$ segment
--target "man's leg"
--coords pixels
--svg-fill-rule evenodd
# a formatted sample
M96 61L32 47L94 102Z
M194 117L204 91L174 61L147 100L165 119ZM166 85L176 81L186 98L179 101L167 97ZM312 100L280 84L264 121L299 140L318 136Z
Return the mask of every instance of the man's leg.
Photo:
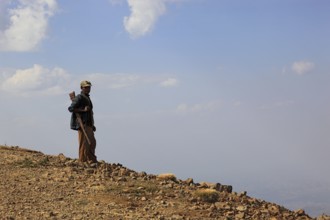
M78 131L79 153L79 161L82 162L86 162L88 160L87 155L88 144L84 134L82 130L80 128Z
M96 140L94 134L93 128L89 126L87 126L86 125L85 130L88 136L91 143L90 145L86 142L87 146L86 155L88 161L95 163L97 162L97 158L95 154L96 144Z

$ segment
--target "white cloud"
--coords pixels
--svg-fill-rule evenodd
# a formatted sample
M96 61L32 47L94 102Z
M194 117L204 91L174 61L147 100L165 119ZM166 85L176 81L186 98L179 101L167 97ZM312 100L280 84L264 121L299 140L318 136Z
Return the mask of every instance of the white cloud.
M218 101L211 101L211 102L196 104L189 105L185 103L183 103L177 106L176 111L178 113L184 114L191 113L196 113L208 111L214 111L219 108L220 104L220 102Z
M143 36L152 30L159 17L166 12L166 8L165 4L166 0L138 0L140 1L132 0L127 0L132 14L128 17L124 17L124 24L126 31L130 34L132 38L137 38Z
M12 74L8 76L8 74L3 74L4 79L0 86L0 90L11 93L19 95L41 94L44 95L53 95L65 93L65 89L68 85L70 81L70 77L64 69L58 68L49 69L45 68L40 65L35 64L32 68L24 69L18 69Z
M167 80L161 82L160 85L163 87L170 87L177 86L178 84L178 80L175 78L170 78L166 79Z
M296 61L298 62L294 62L291 67L294 72L299 75L302 75L311 71L314 67L315 66L313 62L305 61Z
M36 49L39 44L46 36L48 25L48 21L50 17L54 15L54 14L57 9L57 4L56 0L18 0L17 8L8 9L8 13L4 13L8 16L8 21L9 23L7 28L3 30L0 30L0 50L5 51L30 51ZM4 7L7 5L8 1L1 1L0 6L0 10L4 11ZM0 28L4 26L2 25Z
M74 87L79 86L81 80L89 80L100 89L119 89L142 86L145 85L161 85L169 87L177 84L178 80L174 78L166 78L163 76L154 76L131 74L119 73L115 74L97 73L75 76L68 73L63 69L58 67L54 68L47 68L37 64L32 66L34 67L23 69L18 69L0 68L0 91L18 95L28 96L31 95L56 95L63 94Z

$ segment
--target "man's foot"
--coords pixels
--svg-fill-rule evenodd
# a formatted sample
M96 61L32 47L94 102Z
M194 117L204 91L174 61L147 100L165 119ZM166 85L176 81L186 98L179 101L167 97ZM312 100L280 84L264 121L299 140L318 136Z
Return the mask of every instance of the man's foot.
M89 166L92 168L97 168L98 164L98 162L96 161L89 160L91 161L88 161Z

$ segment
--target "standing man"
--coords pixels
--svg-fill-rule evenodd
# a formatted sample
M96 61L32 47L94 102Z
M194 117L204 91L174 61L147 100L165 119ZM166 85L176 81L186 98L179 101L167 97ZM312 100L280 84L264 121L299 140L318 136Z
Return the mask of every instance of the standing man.
M93 107L91 99L89 94L91 90L91 82L85 80L80 83L81 93L74 97L71 104L67 109L72 113L70 127L74 130L78 130L79 152L79 162L97 163L97 158L95 154L96 142L95 138L94 133L96 129L94 125L93 111Z

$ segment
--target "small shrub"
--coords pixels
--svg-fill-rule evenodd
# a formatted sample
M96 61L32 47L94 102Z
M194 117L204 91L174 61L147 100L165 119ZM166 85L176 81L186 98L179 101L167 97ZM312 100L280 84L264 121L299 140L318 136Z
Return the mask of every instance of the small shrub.
M105 190L106 192L119 193L123 192L125 188L124 187L123 185L112 185L105 188Z
M219 197L219 192L214 189L200 189L195 192L196 197L200 198L202 201L206 202L213 203L217 201L218 201Z
M49 160L48 157L46 157L38 161L34 161L29 158L25 158L22 160L14 162L14 164L22 168L34 168L42 166L47 166L49 164Z
M16 163L19 167L26 168L31 168L36 166L31 159L25 158L23 159L25 160L17 161Z
M49 164L49 160L48 157L46 157L44 158L39 161L38 161L37 165L42 166L47 166Z

